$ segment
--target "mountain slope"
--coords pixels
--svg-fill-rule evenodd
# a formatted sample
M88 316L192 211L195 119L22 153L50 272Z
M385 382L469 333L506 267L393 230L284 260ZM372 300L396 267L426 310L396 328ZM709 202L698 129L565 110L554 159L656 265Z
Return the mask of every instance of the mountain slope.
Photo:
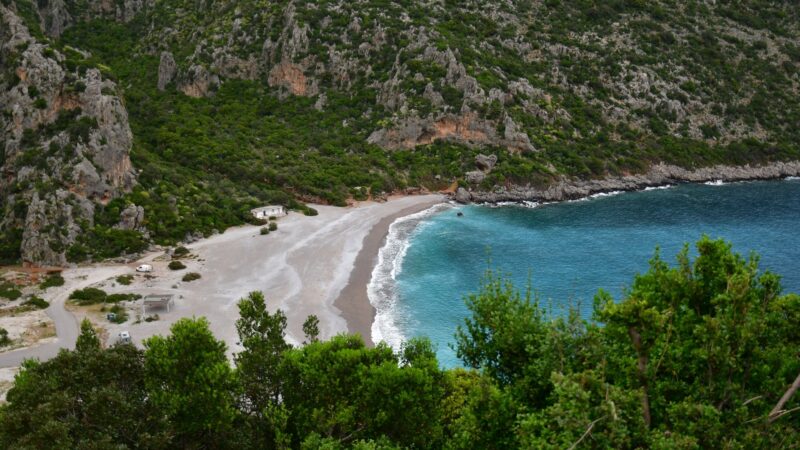
M38 39L62 54L75 47L86 53L72 56L73 68L102 67L101 73L118 84L133 129L132 162L139 171L139 186L97 210L85 237L69 243L73 260L131 250L129 245L95 248L130 236L94 240L116 226L121 212L143 210L142 225L158 243L169 243L246 221L249 207L271 201L298 207L298 199L343 204L348 197L360 198L415 186L441 190L456 181L479 190L512 185L545 186L566 177L593 178L643 172L659 161L687 168L799 159L800 17L792 2L612 1L391 1L379 0L303 2L146 0L113 2L5 0L14 11L29 11L46 35ZM480 153L496 155L496 163L476 171L475 158Z

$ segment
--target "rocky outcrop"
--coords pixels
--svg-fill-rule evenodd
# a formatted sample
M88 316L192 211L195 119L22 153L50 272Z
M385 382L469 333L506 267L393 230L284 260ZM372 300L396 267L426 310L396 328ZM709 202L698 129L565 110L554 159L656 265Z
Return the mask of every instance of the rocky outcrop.
M726 182L776 179L791 176L800 176L800 161L793 162L778 162L762 166L730 166L720 165L691 170L672 165L660 164L653 166L645 174L615 177L593 180L575 180L563 178L545 188L538 188L527 186L498 187L490 191L468 191L461 187L454 197L456 201L463 203L475 202L486 203L533 201L542 202L573 200L604 192L640 190L646 188L684 182L694 182L721 181Z
M494 167L497 162L497 156L493 154L488 156L486 155L480 154L475 157L475 163L478 168L479 169L485 172L490 172Z
M368 142L393 150L400 149L410 149L420 145L426 145L438 140L447 140L471 146L497 146L504 147L512 151L533 151L527 135L514 129L510 135L507 131L503 136L498 135L494 122L483 119L476 113L468 111L458 115L448 114L436 119L430 119L410 118L402 121L394 128L377 130L369 136Z
M164 91L169 83L172 82L176 74L177 69L177 65L171 52L165 52L167 51L161 53L158 71L158 76L157 87L160 91Z
M316 82L309 80L305 75L301 67L296 64L286 62L282 62L272 68L269 74L268 81L269 85L273 87L281 87L287 89L292 95L303 96L315 96L318 92L318 88Z
M129 22L140 12L153 5L155 0L105 0L82 2L73 2L61 0L39 0L31 2L37 9L42 30L50 37L58 38L71 25L80 20L89 20L97 18L102 18L114 20L121 22Z
M220 81L219 77L215 74L211 73L203 65L192 65L182 79L178 89L188 96L198 98L208 96L210 92L216 91L219 87Z
M120 220L116 227L116 228L126 230L143 230L145 212L143 207L131 204L120 213Z
M0 83L0 104L6 107L6 114L0 116L0 140L4 145L1 172L5 175L0 181L0 199L4 199L0 231L23 229L21 249L22 260L33 263L62 265L66 263L65 252L82 231L81 225L93 223L95 205L104 203L130 190L136 182L129 155L133 139L126 111L120 98L116 94L116 85L103 77L98 69L88 69L82 74L64 69L64 55L33 38L22 21L11 9L0 6L1 59L5 61L14 61L16 80L13 84Z

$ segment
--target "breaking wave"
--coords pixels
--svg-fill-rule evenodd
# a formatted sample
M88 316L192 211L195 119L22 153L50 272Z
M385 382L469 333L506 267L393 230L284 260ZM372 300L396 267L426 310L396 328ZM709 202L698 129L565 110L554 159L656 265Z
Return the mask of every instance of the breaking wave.
M377 263L373 270L370 282L367 287L368 297L370 302L376 311L375 319L372 325L371 332L372 341L376 343L384 341L394 349L399 350L402 344L404 337L397 323L398 294L396 287L397 276L402 270L402 265L413 233L418 230L425 219L440 212L455 206L445 203L436 205L421 212L397 219L390 225L385 244L379 251Z

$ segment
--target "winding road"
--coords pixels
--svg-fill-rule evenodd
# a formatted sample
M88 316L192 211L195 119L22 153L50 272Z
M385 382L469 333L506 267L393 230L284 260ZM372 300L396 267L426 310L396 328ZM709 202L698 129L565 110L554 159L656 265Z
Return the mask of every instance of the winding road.
M65 309L65 303L70 293L74 290L84 288L112 277L131 272L128 266L112 266L105 267L80 269L65 271L64 276L67 281L64 286L60 287L55 295L47 299L51 303L45 312L53 320L56 330L57 341L44 343L7 352L0 354L0 368L17 367L26 359L37 359L42 361L52 358L57 355L60 349L73 349L80 331L79 325L75 317Z

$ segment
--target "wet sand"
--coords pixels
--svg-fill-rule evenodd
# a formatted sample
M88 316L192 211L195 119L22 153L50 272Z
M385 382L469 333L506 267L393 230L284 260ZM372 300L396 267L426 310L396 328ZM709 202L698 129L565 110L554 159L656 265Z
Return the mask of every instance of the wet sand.
M360 251L357 256L347 284L341 291L334 303L347 323L349 333L359 333L369 346L374 345L371 338L371 329L375 316L375 310L368 298L367 287L370 281L374 267L377 262L378 253L385 242L391 225L397 219L422 211L442 202L442 198L433 198L428 201L413 205L391 215L384 217L374 225L364 239Z

